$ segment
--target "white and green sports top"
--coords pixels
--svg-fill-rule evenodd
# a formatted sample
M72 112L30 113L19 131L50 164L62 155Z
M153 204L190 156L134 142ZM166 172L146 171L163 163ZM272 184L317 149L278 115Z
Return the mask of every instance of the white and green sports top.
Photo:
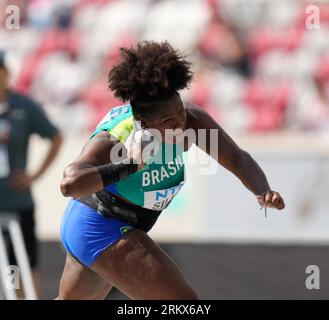
M162 143L159 149L153 157L147 163L144 163L144 168L115 183L106 186L105 190L115 195L119 195L133 203L148 209L160 211L166 208L182 187L185 181L185 168L183 158L183 145L179 144L170 144ZM123 144L132 133L136 130L131 105L127 104L112 108L109 112L98 125L96 129L89 139L92 139L95 135L101 131L106 131L117 139Z

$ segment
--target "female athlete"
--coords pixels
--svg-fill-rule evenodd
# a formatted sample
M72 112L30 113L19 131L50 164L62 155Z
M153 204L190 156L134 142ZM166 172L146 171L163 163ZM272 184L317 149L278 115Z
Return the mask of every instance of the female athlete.
M147 234L156 221L159 215L168 205L184 184L185 170L182 154L188 150L193 143L211 156L240 179L243 184L253 193L261 206L275 208L281 210L286 205L278 192L272 191L262 170L249 153L241 149L213 118L201 108L190 103L182 101L179 91L187 87L192 78L191 65L180 52L172 48L168 42L143 41L130 48L121 48L121 61L113 67L109 74L109 87L117 97L128 104L112 108L93 133L76 159L65 168L60 186L63 196L71 198L65 211L61 226L61 238L67 253L66 261L60 284L58 299L105 299L112 287L116 287L132 299L198 299L198 295L175 263ZM160 133L156 140L163 139L145 160L141 154L144 137L137 132L150 132L156 128ZM208 139L203 143L199 138L198 129L206 130L206 139L211 138L211 129L216 129L218 148L213 148ZM183 133L189 130L197 133L195 139L186 139ZM171 135L166 135L166 131L177 130ZM165 155L166 161L161 161Z

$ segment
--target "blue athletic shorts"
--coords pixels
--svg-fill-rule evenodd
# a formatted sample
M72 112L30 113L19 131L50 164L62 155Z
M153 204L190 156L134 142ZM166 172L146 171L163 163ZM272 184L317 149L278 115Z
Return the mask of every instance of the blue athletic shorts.
M86 205L75 199L71 198L66 208L61 225L61 240L67 252L77 259L83 264L89 267L93 264L99 255L109 246L115 242L124 234L134 228L130 225L117 219L113 218L104 217L94 209Z

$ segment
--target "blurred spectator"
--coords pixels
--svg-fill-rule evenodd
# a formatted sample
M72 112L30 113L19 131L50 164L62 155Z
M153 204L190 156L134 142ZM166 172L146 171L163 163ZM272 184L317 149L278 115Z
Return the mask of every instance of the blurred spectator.
M59 104L68 105L76 100L82 90L84 90L88 82L88 76L87 71L79 60L74 56L61 51L55 51L55 52L45 57L41 62L36 72L35 78L32 85L31 92L40 102L48 104L54 101Z
M207 28L203 37L200 42L200 49L206 58L218 63L224 67L234 69L244 77L249 77L251 73L250 63L246 46L240 38L237 30L235 30L233 26L221 23L215 15Z
M55 6L55 2L51 0L30 0L29 3L27 10L27 14L29 23L34 27L39 29L43 29L51 26L52 18L54 12Z

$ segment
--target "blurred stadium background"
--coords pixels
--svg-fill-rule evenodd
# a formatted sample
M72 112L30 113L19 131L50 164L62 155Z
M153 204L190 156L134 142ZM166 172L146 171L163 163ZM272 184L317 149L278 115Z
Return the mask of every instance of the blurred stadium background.
M68 200L61 195L59 185L64 167L76 157L94 127L111 107L120 104L107 89L107 73L118 58L118 47L131 45L142 39L166 40L186 53L194 66L195 77L190 89L183 92L184 97L198 104L209 112L239 144L253 155L266 172L272 188L282 193L288 205L282 214L269 209L266 219L251 193L244 188L236 178L222 169L206 174L202 173L202 167L215 165L198 152L202 164L189 163L186 186L173 202L172 208L166 210L150 233L180 265L202 298L214 299L239 298L328 298L329 290L329 88L329 1L310 2L299 0L91 0L50 0L10 1L2 0L0 6L0 48L6 51L11 74L11 87L31 96L41 103L49 116L62 131L65 139L63 148L51 168L32 188L37 205L38 234L41 241L41 271L45 298L50 299L56 296L64 259L64 252L59 242L59 230L60 220ZM305 286L307 265L318 265L321 272L321 290L307 290ZM31 140L29 151L29 169L33 170L41 160L37 157L48 147L45 142L36 137ZM5 29L6 8L10 3L20 7L20 30ZM310 30L306 25L309 5L317 5L320 10L320 26ZM123 298L121 294L114 292L109 298Z

